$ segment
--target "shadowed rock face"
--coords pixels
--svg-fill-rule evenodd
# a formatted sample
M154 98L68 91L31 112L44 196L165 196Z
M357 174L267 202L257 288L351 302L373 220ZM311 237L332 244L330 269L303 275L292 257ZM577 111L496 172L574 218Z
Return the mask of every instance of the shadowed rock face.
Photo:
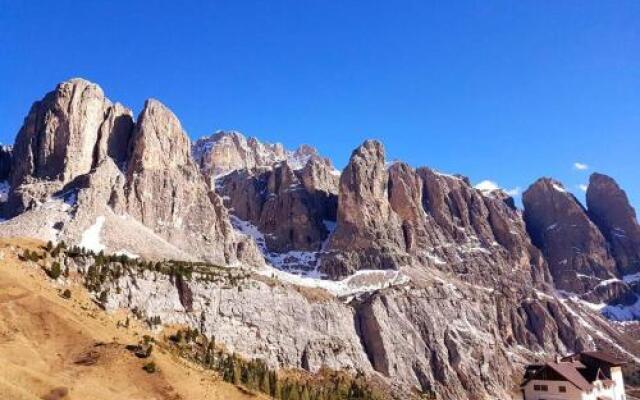
M591 175L586 197L589 215L601 231L610 244L620 274L628 274L640 272L640 226L637 220L635 211L630 205L626 194L611 177L601 174L595 173Z
M587 293L604 280L615 278L617 273L615 261L609 253L607 243L600 231L589 218L586 211L574 197L564 189L560 183L548 178L541 178L523 193L524 215L528 230L534 243L542 250L547 260L557 288L580 294Z
M4 181L9 179L11 167L12 154L13 152L11 146L4 146L0 145L0 181Z
M263 143L254 138L246 138L238 132L220 132L210 137L200 139L192 146L192 153L202 172L223 199L227 208L241 220L250 222L264 235L266 251L280 253L291 251L319 251L329 232L327 227L335 223L336 215L338 174L328 159L320 157L314 148L304 145L293 151L286 150L281 144L271 144Z

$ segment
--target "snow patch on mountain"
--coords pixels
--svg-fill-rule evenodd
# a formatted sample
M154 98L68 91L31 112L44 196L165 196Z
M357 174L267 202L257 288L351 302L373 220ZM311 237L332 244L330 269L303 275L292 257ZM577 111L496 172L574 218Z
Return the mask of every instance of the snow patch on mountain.
M95 252L99 252L104 250L105 246L101 242L100 236L105 220L105 216L100 216L96 218L96 222L83 232L79 246Z
M254 225L235 216L230 215L232 226L240 233L249 236L253 238L268 264L280 270L287 271L291 273L317 278L324 277L316 269L318 252L300 251L292 251L281 253L269 252L266 245L264 234Z
M376 290L395 285L406 283L410 279L398 271L362 270L340 281L334 281L326 279L326 275L318 271L317 267L318 257L323 252L301 251L291 251L283 253L269 252L266 246L264 236L256 226L235 216L230 216L234 228L240 233L252 237L264 255L267 265L264 269L260 269L258 273L263 275L272 276L286 282L302 286L322 288L337 296L341 297ZM335 221L323 221L329 232L335 230Z
M267 252L266 242L263 234L259 230L256 226L233 215L229 215L232 225L239 233L252 237L263 254Z
M256 272L259 274L276 278L281 281L304 287L318 288L326 290L337 297L348 297L363 293L405 284L409 282L410 278L399 271L393 270L361 270L346 278L338 281L334 281L315 278L311 276L302 276L289 273L273 267L267 267Z

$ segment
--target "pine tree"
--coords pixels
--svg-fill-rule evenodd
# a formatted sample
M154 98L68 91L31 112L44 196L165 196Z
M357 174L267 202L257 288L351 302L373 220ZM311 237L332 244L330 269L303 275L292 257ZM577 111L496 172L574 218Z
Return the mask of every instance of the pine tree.
M282 395L282 386L280 380L279 380L277 375L274 371L270 371L269 376L271 391L271 396L275 398L276 399L280 400L283 398Z
M287 400L300 400L299 386L297 383L293 383L289 392Z
M303 400L310 400L310 396L308 386L305 385L300 396L300 399Z
M262 392L267 394L271 394L270 377L268 372L264 371L262 374L261 381L259 389Z
M48 274L50 278L55 280L56 279L61 275L61 267L59 263L58 262L54 262L48 272Z

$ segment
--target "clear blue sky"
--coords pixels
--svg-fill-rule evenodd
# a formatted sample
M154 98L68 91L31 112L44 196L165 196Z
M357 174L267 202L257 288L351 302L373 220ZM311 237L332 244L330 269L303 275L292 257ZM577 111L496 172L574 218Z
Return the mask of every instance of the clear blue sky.
M554 176L579 195L578 185L586 182L590 170L612 174L625 188L636 206L640 206L640 1L477 1L453 2L403 1L191 1L24 1L0 0L0 141L11 144L32 102L63 80L79 76L99 83L112 100L122 102L138 113L146 97L157 97L174 111L193 138L221 129L236 129L268 141L279 141L290 147L303 143L313 144L342 168L352 149L367 137L384 141L390 158L402 159L415 166L426 165L443 171L465 173L474 183L489 178L508 188L525 188L539 176ZM577 161L590 167L582 172L572 166Z

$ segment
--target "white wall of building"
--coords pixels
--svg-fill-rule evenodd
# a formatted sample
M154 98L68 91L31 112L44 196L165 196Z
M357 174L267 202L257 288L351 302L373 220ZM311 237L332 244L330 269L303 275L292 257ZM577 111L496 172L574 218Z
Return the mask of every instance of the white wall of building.
M535 380L529 381L524 388L524 400L597 400L597 397L604 396L616 400L626 400L622 372L620 367L615 367L611 369L612 380L615 382L611 387L605 387L601 381L595 381L592 383L594 387L590 392L584 392L579 389L568 381L557 381ZM533 389L537 385L547 385L548 391L537 391ZM566 387L566 392L560 392L560 386Z
M583 393L574 385L567 381L562 381L531 380L524 388L524 396L525 400L588 400L582 397ZM534 389L535 385L545 385L548 387L548 391L535 391ZM566 388L566 392L560 392L560 387L562 386Z

